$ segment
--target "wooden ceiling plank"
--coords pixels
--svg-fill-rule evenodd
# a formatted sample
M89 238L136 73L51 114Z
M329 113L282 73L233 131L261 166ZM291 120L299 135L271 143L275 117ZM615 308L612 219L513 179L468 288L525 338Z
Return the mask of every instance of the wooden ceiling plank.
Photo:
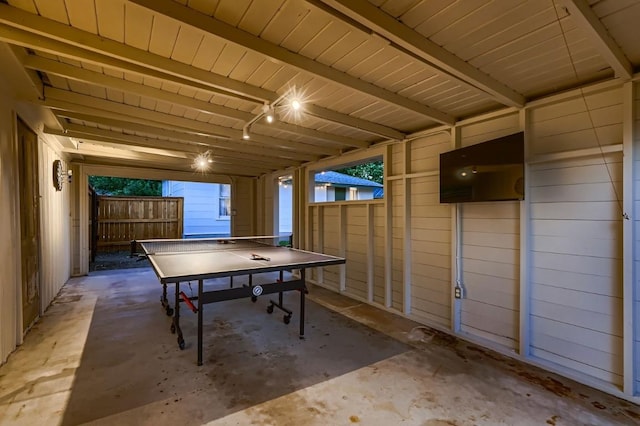
M98 46L108 45L112 50L117 46L123 47L128 56L136 57L139 49L119 44L115 42L102 43L105 39L64 26L64 29L51 24L49 20L20 11L0 3L0 19L5 25L0 25L0 39L17 45L66 57L78 61L88 62L101 65L109 69L121 70L126 75L146 76L208 92L221 94L227 97L232 95L224 90L220 91L212 84L197 82L198 78L186 70L188 78L181 77L180 73L169 74L157 69L143 61L139 61L142 65L115 58L102 53ZM382 136L398 140L397 130L344 114L340 114L326 109L309 106L315 116L333 122L349 126ZM72 45L66 42L76 38L90 39L95 50L88 50L76 45ZM272 101L280 97L277 93L258 88L262 97ZM26 25L15 24L27 29L6 26L6 22L26 21ZM127 18L131 15L131 6L127 4ZM53 34L49 34L48 29L54 29ZM161 58L166 61L175 62L165 58ZM210 76L206 71L200 70ZM190 69L194 69L186 65Z
M93 115L86 112L78 112L66 110L59 110L56 115L60 117L65 117L98 124L108 127L114 127L164 138L174 139L188 143L199 144L209 147L277 158L288 159L299 161L310 161L317 160L319 156L306 153L283 150L275 148L267 147L256 144L218 139L200 134L189 134L184 132L168 129L165 127L160 128L153 125L142 124L137 122L132 121L127 117L116 117L101 115L102 111L98 111L99 115Z
M35 4L40 15L44 16L50 19L60 22L64 24L69 24L69 19L65 5L64 0L35 0Z
M98 35L123 43L125 38L125 8L123 0L95 0L95 4L97 19Z
M187 97L156 88L131 82L120 78L114 77L64 64L34 55L31 55L23 60L23 65L28 68L42 71L51 74L65 77L71 79L137 94L137 95L180 105L203 112L233 118L244 121L250 120L254 116L249 113L232 109Z
M622 50L609 34L605 27L590 7L589 3L583 0L561 0L569 12L571 20L583 31L585 32L593 45L613 69L617 77L621 78L625 80L630 80L633 76L633 66L627 58Z
M125 5L125 16L124 20L125 32L125 37L124 42L125 44L141 50L148 50L151 36L151 31L153 24L153 14L146 9L145 9L133 4L127 3Z
M95 3L94 1L79 0L65 0L66 7L70 25L76 28L92 33L97 33L98 29L96 16Z
M178 21L231 42L244 48L249 49L296 68L365 94L425 115L440 123L452 125L456 120L444 113L364 81L300 55L234 27L224 22L204 15L170 0L130 0L133 2L165 16L169 16Z
M429 40L417 32L365 0L321 0L324 4L333 8L370 29L422 59L431 65L455 78L472 85L491 95L501 103L510 106L522 107L525 102L524 97L505 85L485 74Z
M139 108L135 105L120 104L101 98L97 98L72 92L46 87L43 105L55 109L70 110L78 112L89 111L99 111L111 117L118 117L127 116L140 123L158 126L169 127L175 130L190 133L194 133L235 140L242 140L242 131L226 127L215 125L209 122L196 121L164 113ZM334 148L325 146L318 146L307 143L292 142L252 132L251 137L252 141L283 149L298 150L319 155L335 155L340 152ZM125 91L125 102L128 94Z
M172 60L168 57L164 57L126 45L32 14L4 4L0 2L0 23L31 33L54 39L79 48L140 66L158 71L162 74L167 74L201 83L212 88L216 88L224 92L251 98L260 102L273 100L271 92L236 81L199 69ZM33 49L39 49L36 44Z
M130 146L138 146L171 150L179 149L180 152L191 154L198 154L203 152L203 145L198 145L194 144L121 133L116 131L81 125L66 121L63 131L46 128L42 132L60 136L71 137L78 139L83 139L102 140L113 143L118 143ZM296 161L271 157L259 156L222 149L215 149L212 154L216 157L239 161L250 161L277 169L300 164L300 161Z

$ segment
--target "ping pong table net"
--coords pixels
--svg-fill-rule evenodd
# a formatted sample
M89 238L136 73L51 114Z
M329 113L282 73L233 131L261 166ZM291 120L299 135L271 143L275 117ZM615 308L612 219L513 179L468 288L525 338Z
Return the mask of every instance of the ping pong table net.
M269 236L263 237L237 237L198 239L164 240L148 240L139 242L146 254L175 253L198 252L227 251L237 249L246 249L263 247L268 246L277 246L281 245L278 237Z

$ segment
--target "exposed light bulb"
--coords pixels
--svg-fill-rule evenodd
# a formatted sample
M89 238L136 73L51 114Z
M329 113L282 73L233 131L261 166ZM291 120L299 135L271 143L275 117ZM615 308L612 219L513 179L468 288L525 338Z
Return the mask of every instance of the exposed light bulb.
M297 99L293 99L291 102L291 106L294 111L297 111L301 109L301 104L299 100Z

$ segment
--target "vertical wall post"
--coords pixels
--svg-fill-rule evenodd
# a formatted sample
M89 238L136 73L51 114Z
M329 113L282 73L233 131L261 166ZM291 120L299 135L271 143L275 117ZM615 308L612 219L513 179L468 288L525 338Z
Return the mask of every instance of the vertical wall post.
M530 153L531 139L530 128L530 112L525 109L520 111L519 119L520 121L520 128L524 133L524 192L525 190L524 200L520 202L520 239L519 250L520 254L519 297L519 354L524 357L528 357L530 353L530 336L531 332L530 311L530 302L531 298L530 283L530 203L530 176L528 163L531 156Z
M626 82L623 87L623 205L623 238L623 390L625 394L632 395L637 394L636 381L638 374L638 367L635 361L638 355L635 349L635 343L638 324L635 324L637 285L635 262L637 246L636 235L637 220L635 206L638 201L635 197L638 185L635 172L636 164L640 164L639 151L636 147L640 142L635 140L634 127L636 104L634 82Z
M339 252L339 256L346 258L347 250L347 207L342 203L339 207ZM340 270L339 283L339 291L343 293L346 289L346 263L339 266Z
M455 297L455 288L461 278L461 263L460 259L461 253L461 231L460 227L461 217L461 207L457 204L451 204L451 284L450 288L451 308L451 329L455 334L461 330L461 300ZM451 149L457 149L460 145L460 128L455 126L451 130Z
M392 159L392 146L388 145L385 150L384 159L384 176L385 188L384 201L385 217L384 234L385 250L384 275L385 295L384 306L388 308L392 306L392 279L393 251L392 246L393 242L392 233L393 220L392 199L393 195L392 186L389 177L393 174L391 173Z
M411 172L411 142L405 142L403 145L403 171L404 177L402 181L404 186L403 215L403 242L403 276L404 280L403 293L403 313L408 316L411 312L411 297L412 275L412 269L411 265L412 259L411 228L411 181L408 176Z
M372 303L374 299L374 289L375 271L374 267L375 263L375 239L374 232L375 228L374 213L374 204L368 204L366 208L367 240L367 253L366 251L367 259L367 302Z

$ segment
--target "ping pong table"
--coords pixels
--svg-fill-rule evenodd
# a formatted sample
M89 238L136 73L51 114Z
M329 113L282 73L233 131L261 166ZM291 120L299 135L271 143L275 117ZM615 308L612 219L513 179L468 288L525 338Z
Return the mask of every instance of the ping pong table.
M180 324L180 302L184 303L193 311L197 313L197 364L202 366L203 330L203 309L206 304L242 298L250 298L255 302L259 296L278 293L278 302L271 300L266 311L271 314L275 307L285 312L284 323L289 324L292 312L283 306L283 292L296 291L300 292L299 313L299 337L304 339L305 291L306 268L345 264L344 258L276 245L277 236L266 236L262 237L231 237L227 238L160 240L137 240L163 286L161 302L168 316L172 316L171 333L177 333L177 339L180 349L184 349L185 343ZM278 271L279 278L272 282L257 285L253 284L253 275ZM213 279L229 276L231 284L229 288L205 288L205 280ZM198 297L190 297L180 290L180 283L198 282ZM234 276L248 276L250 284L237 287L232 286ZM175 288L174 308L171 307L167 297L167 284L174 284ZM290 278L284 281L284 271L299 270L299 275L290 274Z

